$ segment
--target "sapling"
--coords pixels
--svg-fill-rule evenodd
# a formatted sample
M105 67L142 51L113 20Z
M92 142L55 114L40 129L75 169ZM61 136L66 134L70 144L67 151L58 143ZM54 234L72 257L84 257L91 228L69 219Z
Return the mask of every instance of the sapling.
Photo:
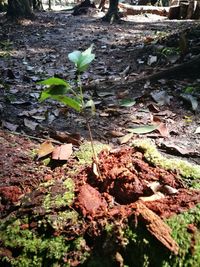
M76 86L73 86L68 82L62 79L54 77L38 82L45 87L40 96L39 101L41 102L49 98L57 101L75 110L81 114L85 119L86 123L89 133L93 154L96 165L97 163L97 157L94 148L92 135L89 120L90 119L88 113L86 112L86 108L91 107L91 114L93 114L95 110L95 106L92 99L85 101L83 93L83 86L81 76L88 68L90 63L95 59L95 55L92 51L93 46L92 44L89 48L82 52L77 50L70 53L68 55L69 60L74 63L76 70L76 77L75 82Z

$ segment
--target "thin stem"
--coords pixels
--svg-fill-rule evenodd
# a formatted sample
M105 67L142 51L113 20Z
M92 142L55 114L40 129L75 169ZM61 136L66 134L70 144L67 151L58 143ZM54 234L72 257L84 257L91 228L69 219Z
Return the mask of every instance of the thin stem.
M97 168L98 173L101 178L100 168L99 170L98 160L96 152L94 148L94 143L91 130L90 124L87 118L86 119L86 123L89 133L90 139L92 150L94 157L94 158Z
M82 106L83 108L84 104L83 95L82 84L81 77L80 73L78 73L77 77L79 92L80 90L80 98Z

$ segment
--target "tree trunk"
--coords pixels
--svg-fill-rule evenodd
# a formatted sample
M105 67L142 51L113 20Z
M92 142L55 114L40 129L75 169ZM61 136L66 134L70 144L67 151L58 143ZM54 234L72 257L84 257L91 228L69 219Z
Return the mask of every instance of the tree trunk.
M40 0L31 0L32 4L33 10L39 11L43 11L44 9L43 8L42 1Z
M8 4L7 15L8 16L12 18L33 18L33 13L31 9L29 0L8 0Z
M48 10L52 10L51 1L51 0L48 1L48 6L49 6Z
M74 7L73 10L73 14L74 16L78 15L87 14L89 8L96 8L95 4L92 2L90 1L92 0L85 0L83 1L79 4Z
M119 13L118 10L118 6L119 0L109 0L109 8L107 13L106 14L102 19L104 21L110 22L111 23L115 21L119 21L120 19Z

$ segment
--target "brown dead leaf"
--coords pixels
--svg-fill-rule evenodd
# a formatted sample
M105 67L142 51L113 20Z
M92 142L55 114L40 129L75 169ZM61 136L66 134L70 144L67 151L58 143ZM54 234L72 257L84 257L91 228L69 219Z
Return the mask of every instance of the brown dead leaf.
M162 137L169 137L170 135L169 131L165 123L164 124L158 116L152 116L152 120L151 118L153 124L156 125L158 125L157 129Z
M160 145L160 147L166 151L171 154L178 155L185 155L183 156L189 155L187 156L194 155L198 155L200 154L192 150L187 148L188 147L181 147L170 142L171 143L164 142L166 143L162 142Z
M58 146L53 150L52 155L52 159L57 160L68 160L71 155L73 151L72 149L72 145L71 143L69 144L64 144L60 146Z
M109 132L112 137L120 137L124 136L124 133L123 133L119 131L117 131L113 130Z
M149 104L148 107L149 111L154 113L158 113L160 111L158 107L157 106L153 104Z
M133 137L134 133L129 133L125 135L124 136L119 138L118 140L119 144L125 144L126 143Z
M50 142L52 141L48 141L48 140L44 142L40 145L40 146L37 152L37 158L39 159L48 155L52 153L54 149L54 147L52 143Z
M161 122L158 127L157 129L163 138L164 137L169 137L170 135L169 131L165 123Z
M81 138L80 134L76 133L72 134L71 133L58 131L50 130L49 134L50 136L50 137L63 143L70 143L76 146L80 146L81 142Z

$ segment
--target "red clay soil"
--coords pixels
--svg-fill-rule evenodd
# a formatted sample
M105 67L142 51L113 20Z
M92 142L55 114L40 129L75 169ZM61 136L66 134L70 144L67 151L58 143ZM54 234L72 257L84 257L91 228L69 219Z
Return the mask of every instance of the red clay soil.
M84 184L80 188L76 204L81 210L84 215L88 214L93 217L93 216L101 214L103 210L106 211L112 212L109 207L114 207L113 212L122 212L121 207L125 206L126 213L129 214L131 209L136 201L141 201L140 198L148 197L154 195L151 185L155 182L159 183L159 188L157 191L162 194L162 199L151 201L145 200L145 205L161 217L168 217L173 214L177 214L191 208L200 202L200 194L199 190L186 189L178 174L158 167L151 166L145 160L142 153L137 151L133 148L125 147L110 151L102 151L99 155L98 159L99 175L95 175L92 168L87 168L76 178L80 181L80 177L84 180ZM173 193L165 188L176 189Z
M133 148L125 147L109 151L103 150L98 157L99 176L94 174L93 167L86 167L74 178L76 186L77 199L75 203L75 207L80 210L84 216L88 215L93 218L96 216L122 212L124 205L127 213L134 202L140 200L140 197L146 197L154 195L150 185L154 182L159 182L159 187L158 191L163 194L162 198L158 200L144 202L146 206L161 217L169 217L170 215L179 213L192 207L200 202L200 193L198 190L186 189L178 174L164 170L158 167L151 166L145 160L142 153L137 151ZM57 167L52 170L36 161L32 154L37 145L26 138L0 131L1 152L0 163L1 172L0 181L0 191L1 203L0 210L2 213L16 205L25 194L35 190L41 182L53 179L59 179L66 171L66 167ZM178 191L172 194L164 190L165 186L169 186L174 189Z

